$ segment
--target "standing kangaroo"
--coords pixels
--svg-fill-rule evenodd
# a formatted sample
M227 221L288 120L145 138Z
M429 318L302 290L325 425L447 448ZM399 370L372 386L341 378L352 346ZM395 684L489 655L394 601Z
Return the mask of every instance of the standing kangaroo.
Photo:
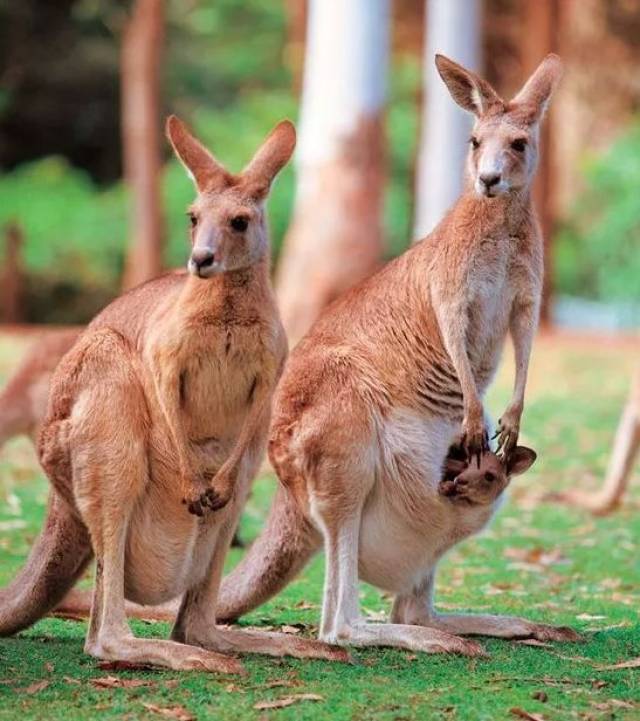
M174 116L167 122L167 133L175 151L194 179L198 194L189 212L192 247L187 272L173 272L141 286L120 297L95 318L56 369L39 444L39 456L53 486L45 526L21 574L0 595L0 635L11 634L31 624L52 608L75 582L95 552L97 560L95 587L85 651L98 658L155 664L172 668L240 672L239 662L223 652L244 651L344 659L344 653L315 642L282 635L217 629L215 609L223 562L251 480L262 458L269 420L271 395L286 357L286 342L269 281L269 250L264 205L273 178L292 156L296 131L288 121L278 124L241 175L230 175ZM160 603L183 596L170 641L134 639L126 622L125 598L141 603Z
M512 102L504 102L487 82L443 56L436 56L437 69L456 102L476 116L469 152L464 193L432 234L330 306L291 355L275 395L268 454L281 482L265 529L239 566L222 582L218 610L219 618L234 619L274 595L300 570L325 539L326 571L320 638L339 644L395 646L429 652L481 653L480 646L453 633L560 640L576 639L575 632L509 616L438 614L432 609L435 568L443 554L459 541L484 527L496 504L460 506L438 492L449 445L461 437L468 453L478 454L488 445L482 399L496 369L508 330L515 346L516 369L514 395L498 426L499 444L509 464L518 439L532 339L537 325L543 270L543 245L530 193L538 151L538 126L562 70L559 57L547 56ZM367 624L359 613L358 578L396 594L390 624Z

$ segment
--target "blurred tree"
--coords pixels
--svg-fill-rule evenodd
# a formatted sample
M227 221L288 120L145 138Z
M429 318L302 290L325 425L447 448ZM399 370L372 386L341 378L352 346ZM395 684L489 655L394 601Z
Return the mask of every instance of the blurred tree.
M125 179L131 191L130 240L123 283L124 289L133 287L160 274L163 264L163 226L160 191L161 160L159 123L160 119L160 69L164 30L164 0L136 0L132 13L123 31L121 51L121 81L122 141L124 156Z
M427 0L423 77L424 86L421 139L417 171L414 239L420 239L430 232L457 198L462 188L462 175L467 149L467 142L472 122L469 116L454 103L439 76L434 61L434 54L441 53L470 69L478 69L480 65L481 43L481 0Z
M23 320L22 307L24 285L23 272L21 258L21 250L23 242L22 228L13 220L4 227L4 255L0 280L0 322L16 323Z
M277 278L277 287L284 321L291 343L295 343L306 331L325 305L375 269L382 255L381 210L384 177L382 117L388 56L389 0L310 0L297 166L299 174L293 220L285 240Z

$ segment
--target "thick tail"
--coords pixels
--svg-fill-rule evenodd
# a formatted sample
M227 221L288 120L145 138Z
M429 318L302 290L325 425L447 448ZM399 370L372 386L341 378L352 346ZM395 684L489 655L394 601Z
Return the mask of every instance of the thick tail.
M59 603L67 592L76 582L90 561L93 555L89 534L86 528L57 493L52 490L49 500L44 528L32 547L27 563L7 588L0 590L0 636L11 635L33 624Z
M260 605L275 595L297 575L321 546L322 538L301 509L292 494L283 486L279 486L265 527L236 568L222 580L216 613L218 621L229 621L234 620Z

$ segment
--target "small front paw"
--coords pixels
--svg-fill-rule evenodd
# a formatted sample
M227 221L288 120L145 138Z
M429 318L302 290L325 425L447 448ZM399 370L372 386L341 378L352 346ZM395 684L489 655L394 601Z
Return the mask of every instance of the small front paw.
M521 413L520 409L515 409L509 408L498 421L498 427L496 432L497 442L497 450L507 454L516 447L519 436L519 428Z
M211 483L205 487L195 490L183 498L183 504L187 505L188 512L202 518L207 511L216 511L222 509L229 501L231 497L231 490L228 484Z
M468 416L463 420L463 431L460 445L465 449L468 459L475 456L479 467L481 455L489 450L489 440L487 431L482 413Z

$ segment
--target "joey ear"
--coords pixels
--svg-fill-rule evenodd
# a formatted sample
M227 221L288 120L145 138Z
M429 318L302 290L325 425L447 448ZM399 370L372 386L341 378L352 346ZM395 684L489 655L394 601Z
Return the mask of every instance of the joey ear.
M516 446L509 454L507 460L506 468L508 476L521 474L528 470L533 464L538 456L532 449L522 446Z
M230 175L205 147L192 135L185 124L176 115L172 115L167 118L166 125L166 134L178 158L182 163L193 180L199 192L228 184L230 180Z
M249 184L254 187L254 191L257 196L265 196L269 191L272 181L278 173L286 164L292 156L296 143L296 132L293 123L288 120L283 120L274 127L243 171L241 177Z
M485 114L489 109L504 105L503 101L488 82L443 55L436 54L435 62L440 75L455 102L463 108L479 117Z
M563 62L557 54L549 54L540 64L527 81L523 87L510 103L523 117L526 122L535 123L541 119L548 105L549 101L563 74Z

